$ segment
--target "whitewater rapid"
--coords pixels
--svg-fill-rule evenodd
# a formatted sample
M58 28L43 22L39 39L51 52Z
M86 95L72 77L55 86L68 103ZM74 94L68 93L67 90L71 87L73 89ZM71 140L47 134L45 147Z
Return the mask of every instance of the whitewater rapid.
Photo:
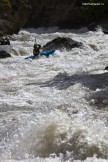
M89 162L108 162L108 152L108 73L104 69L108 64L108 35L106 35L99 29L95 32L89 31L83 32L83 30L76 31L70 30L57 30L56 28L50 29L37 29L22 30L17 34L12 35L11 44L10 46L6 46L5 48L12 56L11 58L1 59L0 62L0 70L1 68L0 77L0 162L82 162L80 161ZM32 54L33 46L35 38L39 44L43 45L58 36L71 38L84 44L84 46L80 48L74 48L70 51L63 50L61 51L57 50L54 55L48 58L44 57L34 60L24 60L25 57Z

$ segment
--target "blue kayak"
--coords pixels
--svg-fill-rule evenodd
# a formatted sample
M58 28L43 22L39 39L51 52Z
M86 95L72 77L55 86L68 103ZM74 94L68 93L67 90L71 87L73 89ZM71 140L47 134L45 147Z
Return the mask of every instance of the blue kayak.
M25 58L26 59L35 59L37 57L35 55L31 55Z
M55 53L55 50L50 50L46 51L40 52L40 56L44 56L43 55L47 57L50 57L48 56ZM24 59L34 59L38 56L32 55L29 56Z
M49 51L44 51L40 53L41 57L43 54L44 56L48 56L55 53L55 50L47 50Z

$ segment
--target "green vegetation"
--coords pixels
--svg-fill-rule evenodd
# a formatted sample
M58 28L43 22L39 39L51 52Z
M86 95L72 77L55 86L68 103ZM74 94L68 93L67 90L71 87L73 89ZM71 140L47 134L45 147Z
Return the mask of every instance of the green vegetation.
M3 36L3 32L4 31L0 30L0 36Z
M5 11L7 12L7 9L10 9L11 7L10 1L8 0L0 0L0 14Z
M9 5L8 6L10 5L10 1L8 0L0 0L0 7L3 6Z

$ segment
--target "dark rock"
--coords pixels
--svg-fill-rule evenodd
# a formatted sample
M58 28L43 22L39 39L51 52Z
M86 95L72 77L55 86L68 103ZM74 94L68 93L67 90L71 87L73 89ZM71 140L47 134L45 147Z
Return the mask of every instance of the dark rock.
M106 66L104 70L108 70L108 66Z
M30 16L26 25L30 27L43 27L59 26L61 28L78 28L82 26L86 23L86 19L84 15L77 9L76 8L76 4L77 0L52 0L54 1L49 0L45 0L37 1L39 0L34 1L32 0L31 6L32 8Z
M30 1L32 0L11 0L10 3L11 3L12 11L12 15L11 15L14 19L15 24L20 26L23 27L26 23L27 22L31 11L31 5L30 4L31 2L33 5L34 1L33 3Z
M77 41L71 39L71 38L62 37L58 37L54 39L46 44L41 48L44 50L51 50L52 49L57 50L61 50L65 48L67 50L71 50L73 48L77 47L81 47L82 45L82 43L81 42L77 42Z
M96 31L97 25L96 23L92 23L88 25L88 30L92 31Z
M5 51L0 51L0 58L4 58L11 57L11 55Z
M20 29L20 27L23 27L27 21L29 16L30 11L30 7L31 7L29 4L30 0L3 0L1 1L0 2L0 33L1 37L3 35L8 34L10 35L14 33L18 33Z
M10 45L10 42L9 37L5 36L7 37L1 37L0 40L0 45Z
M108 30L104 29L102 30L104 34L108 34Z
M11 22L3 19L0 19L0 31L2 31L2 35L5 34L3 35L9 34L10 35L14 33L17 33L20 29L19 25L14 23L15 22Z
M0 31L2 31L4 35L4 33L9 33L10 29L9 22L3 19L0 19Z
M104 23L103 25L100 21L100 23L95 24L97 23L92 23L87 26L89 28L87 29L91 31L95 31L99 28L97 27L101 27L104 34L108 34L108 30L104 27Z

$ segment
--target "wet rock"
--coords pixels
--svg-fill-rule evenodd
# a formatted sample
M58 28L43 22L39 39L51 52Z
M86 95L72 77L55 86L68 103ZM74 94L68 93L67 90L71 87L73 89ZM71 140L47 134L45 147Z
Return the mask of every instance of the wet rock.
M87 29L91 31L95 31L99 28L102 28L102 30L104 34L108 34L108 22L106 21L107 22L102 23L104 22L92 23L87 26L89 28Z
M92 92L89 94L87 94L89 95L85 98L89 101L90 105L94 105L95 106L99 109L102 109L103 111L103 108L107 108L108 106L108 88L106 87L103 89L99 89L98 91Z
M11 55L5 51L0 51L0 58L4 58L11 57Z
M65 48L67 50L71 50L73 48L77 47L77 48L82 46L83 44L81 42L77 42L77 41L71 39L71 38L62 37L58 37L54 39L46 44L41 48L44 50L53 50L51 49L58 50L63 50Z
M94 44L89 44L89 45L93 50L98 51L98 49L96 45Z
M106 34L108 34L108 30L107 29L103 29L103 33Z
M104 70L108 70L108 66L106 66Z
M0 40L0 45L10 45L10 42L9 37L5 36L7 37L1 37Z
M100 25L102 28L102 30L104 34L108 34L108 20L105 20L101 22Z

